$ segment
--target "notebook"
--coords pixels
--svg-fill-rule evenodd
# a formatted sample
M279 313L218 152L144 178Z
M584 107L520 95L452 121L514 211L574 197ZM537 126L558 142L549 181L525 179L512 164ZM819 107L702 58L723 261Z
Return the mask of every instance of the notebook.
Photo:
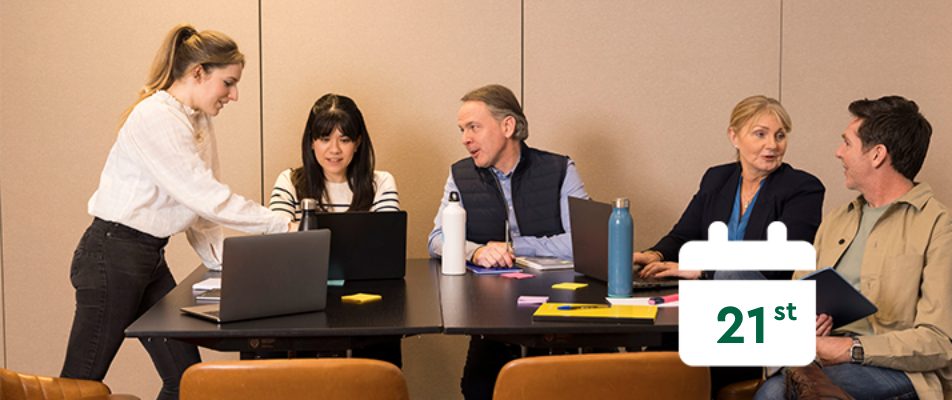
M589 322L622 323L647 324L653 323L657 315L658 307L651 305L616 305L569 303L547 303L541 305L533 314L533 321Z
M597 280L607 282L608 278L608 220L612 210L612 205L589 200L569 197L570 220L572 232L571 238L572 242L575 270L584 275ZM678 286L678 280L673 278L653 279L642 279L636 272L633 276L633 289L656 289Z
M221 298L218 304L204 304L180 308L183 313L221 323L280 315L323 310L326 306L327 290L328 256L332 234L327 230L225 238L224 245L221 278Z
M570 269L574 267L573 261L560 259L556 257L531 257L527 256L525 257L515 257L515 264L519 266L526 267L541 271L551 270Z
M502 267L494 268L483 267L478 265L467 262L466 265L467 269L476 275L498 275L517 272L522 272L521 268L515 266L507 268Z
M879 309L857 290L833 268L823 268L803 277L802 280L816 280L816 314L824 313L833 317L833 328L837 328L873 314Z
M320 213L317 217L317 228L331 230L331 237L329 267L329 279L335 280L402 279L405 275L406 251L407 213L403 211L388 212L364 212Z

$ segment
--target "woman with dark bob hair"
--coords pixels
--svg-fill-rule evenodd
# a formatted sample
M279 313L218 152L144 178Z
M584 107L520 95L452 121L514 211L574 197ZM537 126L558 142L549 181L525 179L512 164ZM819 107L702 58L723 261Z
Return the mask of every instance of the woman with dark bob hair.
M270 201L270 208L274 213L290 215L297 222L301 218L301 199L310 198L317 200L319 212L377 211L399 211L399 200L395 180L389 172L375 170L375 158L373 146L361 112L354 101L348 97L334 94L326 94L317 100L311 109L302 137L302 167L284 170L276 180ZM399 338L352 350L354 357L372 358L390 362L398 366L403 365Z
M271 211L286 213L298 221L301 214L300 199L312 198L318 201L318 210L322 212L369 211L399 211L399 200L394 178L389 172L374 170L375 158L373 146L362 115L355 102L348 97L334 94L326 94L317 100L311 109L302 138L302 167L284 170L276 180L270 201Z

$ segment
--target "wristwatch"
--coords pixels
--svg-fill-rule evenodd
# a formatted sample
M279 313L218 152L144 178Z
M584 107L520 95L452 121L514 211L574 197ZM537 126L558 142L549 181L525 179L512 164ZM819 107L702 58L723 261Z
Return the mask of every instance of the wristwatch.
M850 362L854 364L862 364L864 360L864 352L863 345L857 337L852 337L852 344L850 348Z

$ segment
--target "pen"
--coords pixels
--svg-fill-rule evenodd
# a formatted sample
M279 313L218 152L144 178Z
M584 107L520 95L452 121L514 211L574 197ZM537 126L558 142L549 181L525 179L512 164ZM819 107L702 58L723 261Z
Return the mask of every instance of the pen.
M505 240L507 247L507 249L511 255L514 253L514 249L512 243L510 229L510 224L508 218L507 218L505 222Z
M608 308L611 306L607 305L586 305L582 306L576 305L562 305L557 307L558 310L576 310L585 309L604 308Z
M673 302L678 301L679 296L677 293L671 295L655 297L651 297L648 302L650 305L654 305Z

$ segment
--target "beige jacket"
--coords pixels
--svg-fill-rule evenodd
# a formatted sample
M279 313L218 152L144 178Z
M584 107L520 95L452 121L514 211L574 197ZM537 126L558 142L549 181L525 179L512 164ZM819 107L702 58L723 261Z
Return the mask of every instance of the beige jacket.
M946 207L934 198L930 185L919 183L894 202L875 225L868 238L860 274L861 292L878 307L878 312L868 318L874 331L874 335L859 337L865 352L864 364L906 371L920 399L952 399L952 273L952 220ZM858 229L863 201L862 196L824 217L814 242L817 252L817 268L823 268L835 265L852 241ZM797 272L793 278L800 278L806 272Z

